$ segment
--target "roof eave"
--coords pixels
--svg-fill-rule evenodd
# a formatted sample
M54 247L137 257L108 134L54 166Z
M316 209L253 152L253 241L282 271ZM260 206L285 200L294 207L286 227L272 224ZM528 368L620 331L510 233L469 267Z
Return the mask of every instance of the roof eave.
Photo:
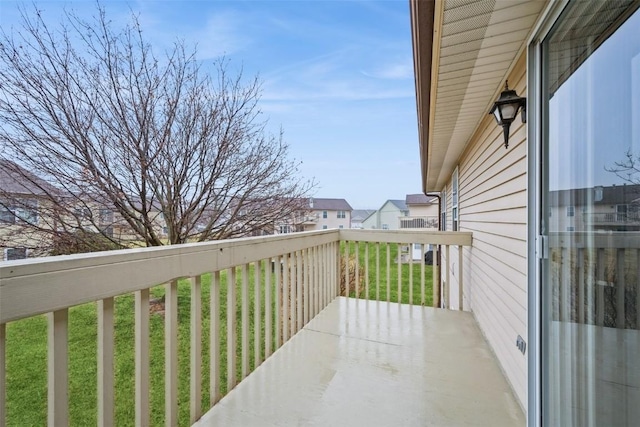
M424 193L430 190L427 186L429 145L429 125L431 98L431 82L433 51L434 30L434 15L436 2L430 1L410 0L410 9L413 53L418 127L419 147L421 161L422 189Z

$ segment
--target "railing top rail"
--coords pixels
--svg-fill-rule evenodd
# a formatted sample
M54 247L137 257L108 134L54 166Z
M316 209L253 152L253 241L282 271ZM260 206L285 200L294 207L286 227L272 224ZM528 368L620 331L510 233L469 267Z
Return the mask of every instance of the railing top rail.
M374 230L340 229L340 240L391 243L404 243L408 244L412 243L445 245L453 245L470 246L472 242L472 232L438 231L423 231L419 229L403 230Z
M549 233L549 244L553 247L574 247L579 248L583 247L604 248L631 248L640 249L640 232L636 231L614 232L616 231L597 231L595 232L555 232Z
M187 277L224 269L339 240L338 229L279 235L235 239L161 247L135 249L30 259L0 263L0 324L15 320L144 289L178 278Z

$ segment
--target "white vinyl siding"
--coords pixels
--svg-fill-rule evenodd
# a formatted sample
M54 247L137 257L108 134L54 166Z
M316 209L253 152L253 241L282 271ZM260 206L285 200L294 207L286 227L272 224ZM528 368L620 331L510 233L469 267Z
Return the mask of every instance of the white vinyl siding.
M517 336L527 337L527 227L526 127L518 117L511 126L511 133L508 150L503 145L502 128L497 126L493 117L486 115L459 162L459 193L464 195L464 199L458 202L458 216L466 231L473 232L473 243L470 249L464 249L464 305L473 312L523 407L527 401L527 357L520 352L515 344ZM509 86L526 97L525 58L523 54L509 79ZM451 248L450 268L457 272L458 248ZM457 278L452 276L451 302L457 306Z

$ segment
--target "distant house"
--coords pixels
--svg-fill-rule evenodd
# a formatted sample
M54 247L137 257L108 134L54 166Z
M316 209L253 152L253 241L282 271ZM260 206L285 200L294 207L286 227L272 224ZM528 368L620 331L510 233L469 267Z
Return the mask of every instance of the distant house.
M594 230L599 231L640 231L640 185L615 185L552 191L549 195L549 206L550 210L549 227L551 232L580 231Z
M48 246L50 234L45 231L55 226L44 212L51 210L48 201L59 193L57 189L27 170L15 163L5 159L0 159L0 254L5 261L24 258L39 255L41 247Z
M399 219L399 228L403 229L414 228L429 228L438 229L438 224L439 206L437 197L432 197L421 194L408 194L405 199L405 203L409 211L409 216L401 216Z
M298 213L295 217L288 221L276 224L274 228L275 234L282 234L301 231L307 231L338 228L342 228L346 229L350 228L352 208L345 199L323 198L310 198L306 200L304 205L308 208Z
M363 227L369 229L395 230L400 228L400 217L405 217L409 216L409 210L404 200L387 200L378 210L363 221Z
M364 209L358 209L352 211L351 216L351 229L364 229L363 222L370 216L377 211L376 210Z

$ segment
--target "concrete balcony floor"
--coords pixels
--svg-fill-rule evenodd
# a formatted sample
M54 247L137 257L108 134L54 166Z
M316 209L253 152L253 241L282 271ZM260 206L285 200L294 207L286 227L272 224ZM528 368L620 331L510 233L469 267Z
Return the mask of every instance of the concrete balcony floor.
M403 304L359 300L339 297L207 413L194 425L201 426L525 426L524 415L471 314Z

